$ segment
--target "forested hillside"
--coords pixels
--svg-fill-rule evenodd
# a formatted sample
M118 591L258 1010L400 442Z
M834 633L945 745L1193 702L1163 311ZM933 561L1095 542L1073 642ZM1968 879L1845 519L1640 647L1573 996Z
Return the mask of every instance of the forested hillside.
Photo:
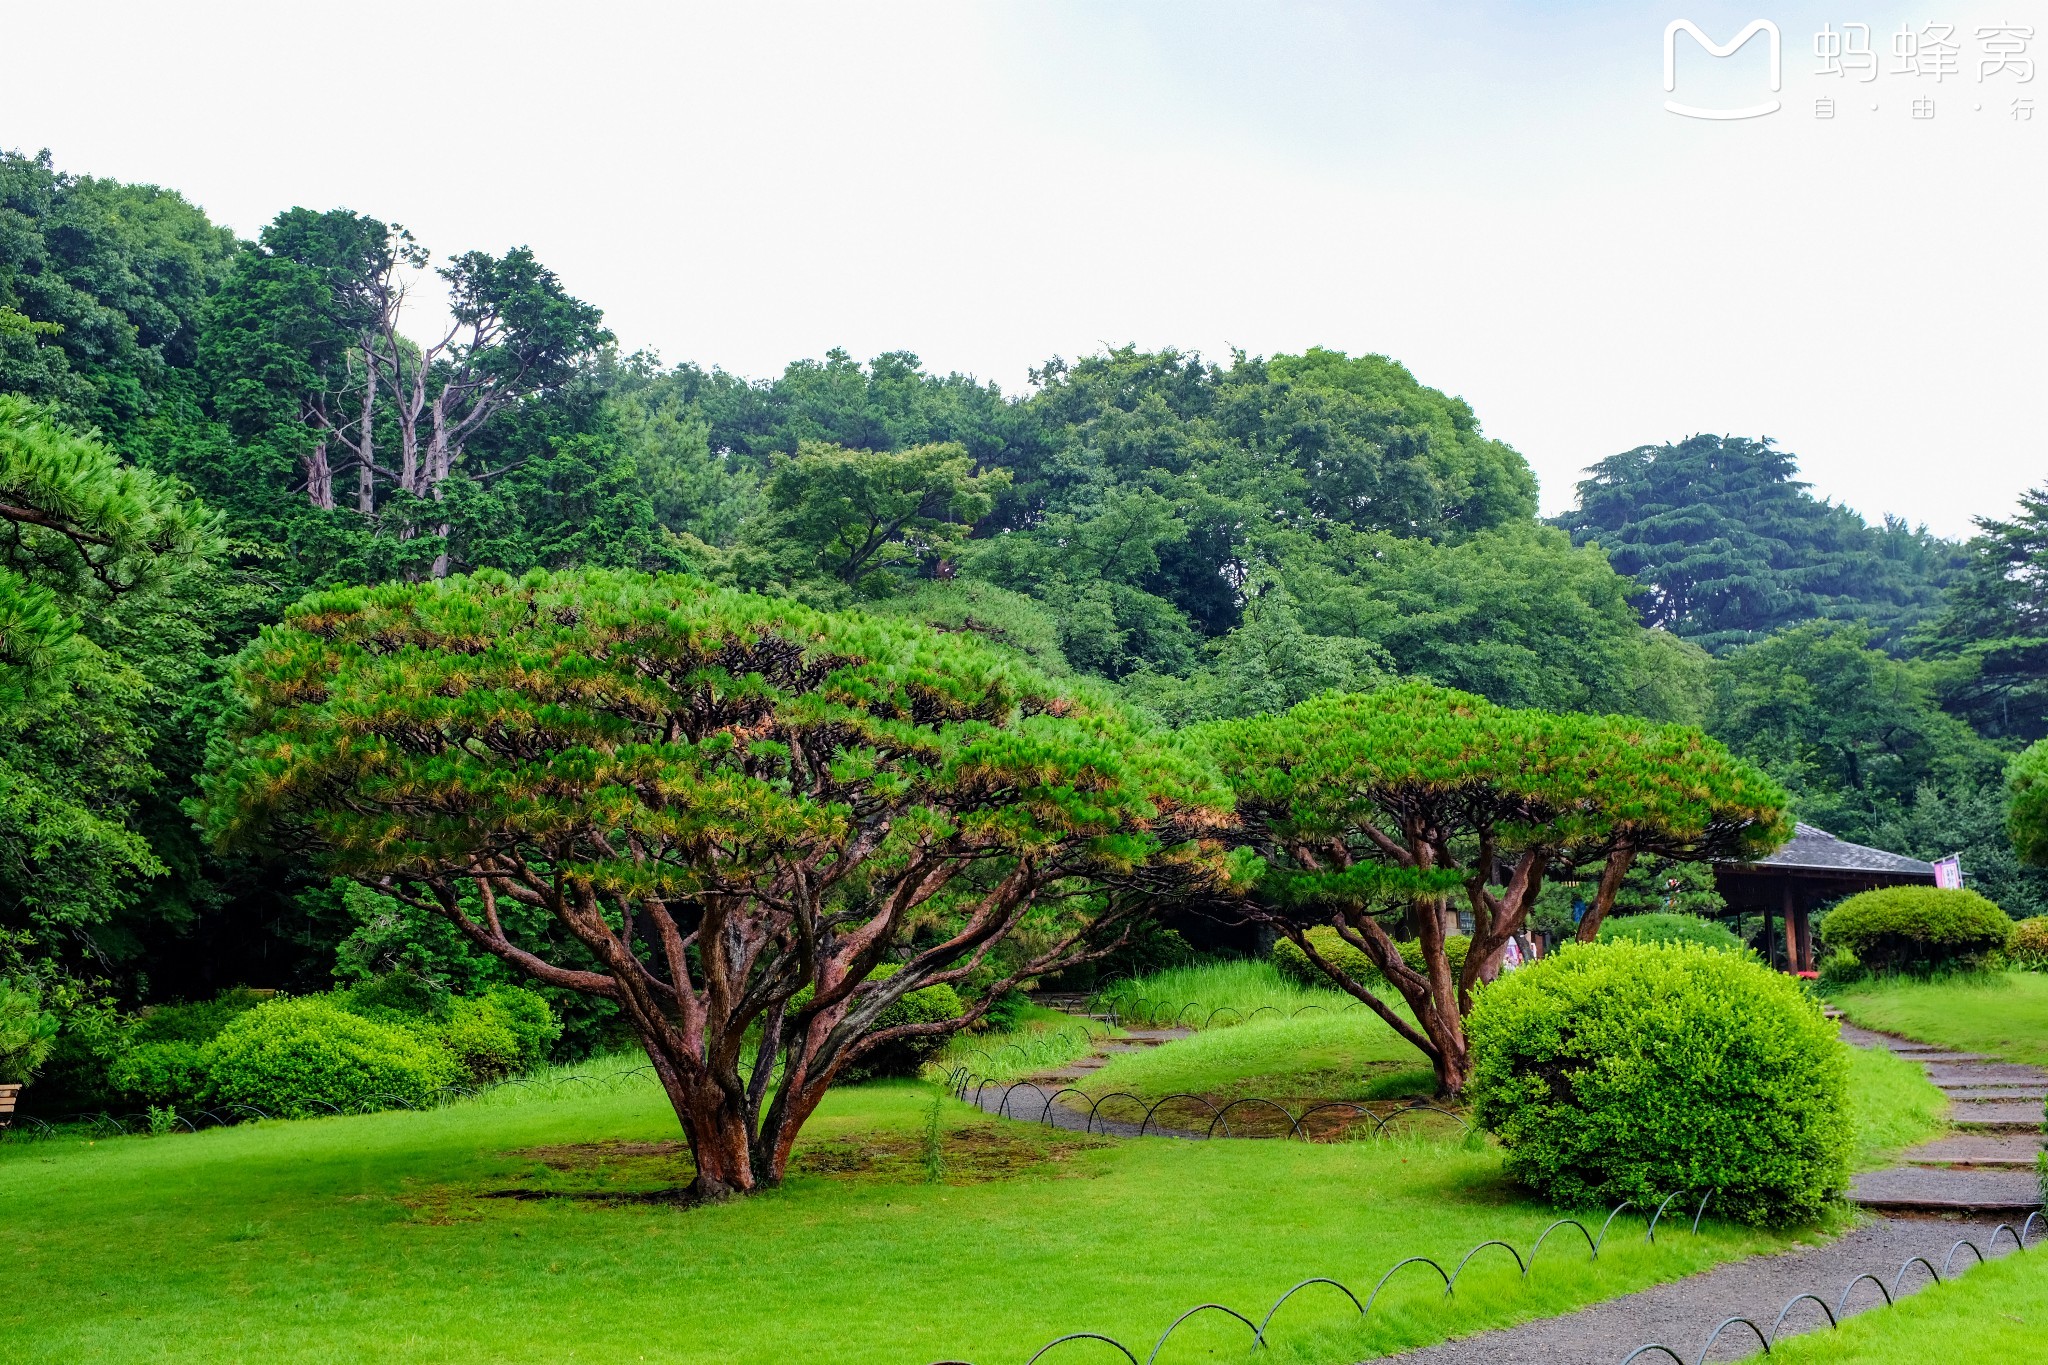
M2017 914L2048 908L2040 874L2018 869L2003 840L2003 765L2018 745L2048 732L2048 493L2015 512L1988 507L1981 537L1961 546L1812 497L1789 454L1760 438L1695 435L1610 456L1591 450L1576 510L1546 524L1523 456L1485 432L1468 402L1425 385L1394 359L1329 351L1224 360L1127 348L1045 362L1022 393L926 368L913 353L804 359L765 379L623 351L596 303L514 243L426 243L361 212L289 208L245 243L174 192L63 174L44 156L0 155L0 952L0 972L37 972L64 1000L73 1035L137 1002L209 995L237 983L310 989L403 964L486 979L499 968L432 926L394 924L394 904L202 848L186 811L219 710L222 664L308 588L499 569L589 565L680 572L829 607L856 605L989 635L1055 671L1093 675L1173 725L1277 709L1322 692L1417 676L1518 706L1624 712L1702 724L1786 782L1809 820L1922 856L1962 851L1972 876ZM446 301L449 330L424 337L402 324L407 289Z

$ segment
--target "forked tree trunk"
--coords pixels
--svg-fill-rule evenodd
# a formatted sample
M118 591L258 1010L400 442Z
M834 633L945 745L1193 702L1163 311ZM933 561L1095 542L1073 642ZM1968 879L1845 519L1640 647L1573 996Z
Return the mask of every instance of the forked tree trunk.
M1613 904L1635 857L1634 850L1624 847L1611 853L1607 859L1597 888L1595 900L1582 917L1576 933L1576 941L1589 943L1595 941L1600 926Z

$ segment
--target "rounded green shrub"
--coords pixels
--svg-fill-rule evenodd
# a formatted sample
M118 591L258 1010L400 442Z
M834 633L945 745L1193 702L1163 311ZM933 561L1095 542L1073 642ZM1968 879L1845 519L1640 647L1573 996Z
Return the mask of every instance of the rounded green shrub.
M190 1105L203 1099L210 1090L209 1077L202 1057L203 1043L178 1040L135 1044L115 1060L109 1069L109 1081L126 1095L151 1105Z
M1510 1176L1566 1207L1593 1207L1627 1199L1648 1206L1677 1191L1695 1200L1713 1190L1718 1214L1761 1225L1810 1220L1846 1185L1853 1136L1847 1095L1848 1058L1835 1029L1795 981L1746 956L1698 947L1624 941L1570 946L1500 980L1480 997L1466 1025L1475 1063L1467 1092L1475 1120L1501 1139Z
M2015 964L2029 970L2048 971L2048 915L2039 915L2017 922L2007 951Z
M2013 934L2013 920L1993 902L1974 891L1923 886L1899 886L1858 893L1843 900L1821 919L1817 930L1830 948L1850 950L1865 968L1875 971L1927 971L1942 967L1981 965L1990 954L2003 952Z
M1721 924L1695 915L1680 913L1652 912L1607 919L1600 926L1597 935L1598 942L1611 942L1618 939L1655 943L1694 942L1703 947L1724 951L1744 951L1745 946L1738 936Z
M482 1081L503 1079L520 1069L519 1042L502 1016L485 1001L477 999L461 999L454 1002L449 1017L437 1030L438 1040L457 1060L471 1079Z
M547 1001L538 992L522 987L502 984L489 987L480 998L512 1035L517 1049L517 1067L524 1071L546 1063L563 1032L563 1024Z
M1320 954L1361 984L1371 987L1381 979L1378 970L1363 953L1342 939L1333 927L1321 926L1307 930L1305 935ZM1272 960L1282 975L1301 985L1326 989L1333 984L1294 942L1283 936L1275 942L1271 951Z
M478 997L455 997L449 1004L446 1019L437 1026L436 1037L456 1056L472 1079L492 1081L541 1064L562 1030L548 1004L534 992L500 984Z
M238 1016L204 1047L201 1056L215 1096L224 1102L250 1104L277 1117L301 1117L341 1110L390 1107L395 1101L422 1105L463 1074L450 1050L410 1029L382 1023L348 1012L330 998L312 997L271 1001Z

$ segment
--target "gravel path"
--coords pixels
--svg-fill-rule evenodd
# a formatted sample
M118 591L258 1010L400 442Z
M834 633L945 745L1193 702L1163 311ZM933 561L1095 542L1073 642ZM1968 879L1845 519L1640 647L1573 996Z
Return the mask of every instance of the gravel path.
M1939 1268L1958 1238L1968 1238L1990 1255L1991 1222L1879 1218L1824 1246L1752 1258L1568 1314L1385 1358L1409 1365L1614 1365L1639 1345L1660 1341L1689 1362L1696 1359L1709 1334L1724 1319L1741 1314L1768 1331L1789 1299L1801 1292L1815 1292L1833 1308L1858 1274L1876 1274L1889 1287L1908 1258L1921 1255ZM1739 1361L1757 1352L1757 1340L1738 1325L1722 1334L1710 1359ZM1806 1301L1786 1316L1785 1330L1794 1333L1826 1327L1822 1309ZM1885 1302L1877 1288L1864 1281L1848 1299L1843 1311L1845 1318ZM1902 1297L1931 1282L1924 1268L1915 1265L1901 1286ZM1999 1233L1999 1256L2015 1249L2012 1237ZM1967 1247L1956 1256L1957 1267L1976 1263Z

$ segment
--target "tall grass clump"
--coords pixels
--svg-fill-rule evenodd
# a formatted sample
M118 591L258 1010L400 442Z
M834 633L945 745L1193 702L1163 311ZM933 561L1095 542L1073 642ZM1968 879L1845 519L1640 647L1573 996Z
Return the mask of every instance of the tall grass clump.
M1074 1016L1037 1006L1026 1006L1016 1028L994 1032L954 1035L923 1072L936 1080L962 1067L977 1077L1006 1081L1063 1067L1094 1050L1094 1040L1116 1032L1106 1022Z
M1289 979L1268 959L1230 959L1173 967L1114 983L1097 994L1097 1012L1113 1009L1119 1022L1143 1026L1223 1027L1259 1018L1290 1017L1305 1011L1340 1011L1356 1003L1342 992L1306 985Z

